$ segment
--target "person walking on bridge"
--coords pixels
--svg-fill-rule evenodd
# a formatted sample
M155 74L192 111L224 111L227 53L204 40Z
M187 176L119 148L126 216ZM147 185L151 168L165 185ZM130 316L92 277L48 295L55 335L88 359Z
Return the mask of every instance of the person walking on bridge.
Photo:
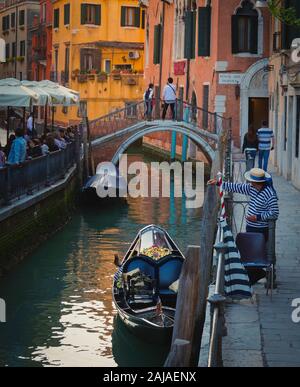
M172 119L175 120L175 113L176 97L177 99L176 92L176 88L174 84L173 83L173 78L169 78L167 84L164 89L163 94L163 99L164 103L162 119L165 120L167 111L169 107L170 106L172 114Z

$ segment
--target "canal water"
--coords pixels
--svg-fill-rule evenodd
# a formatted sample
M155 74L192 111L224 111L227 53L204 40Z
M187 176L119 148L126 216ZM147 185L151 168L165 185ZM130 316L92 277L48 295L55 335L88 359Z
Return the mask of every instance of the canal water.
M146 341L142 341L130 333L118 318L112 300L112 280L116 269L113 263L115 254L124 255L139 229L149 224L157 224L167 229L171 236L184 252L188 244L198 244L201 219L201 209L187 209L185 199L179 198L164 199L137 198L128 200L127 205L119 205L108 208L81 208L67 225L0 281L0 297L6 300L7 308L7 324L0 324L0 366L162 366L170 348ZM131 150L129 161L136 160L150 162L152 157L139 155L137 150Z

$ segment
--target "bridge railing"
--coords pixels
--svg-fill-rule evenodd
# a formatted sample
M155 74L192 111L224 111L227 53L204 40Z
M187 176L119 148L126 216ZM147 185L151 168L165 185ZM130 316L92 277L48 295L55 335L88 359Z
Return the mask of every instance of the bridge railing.
M160 100L153 100L152 104L147 106L145 101L141 101L129 104L124 108L116 110L106 115L89 122L91 140L115 133L141 122L142 121L161 120L163 116L164 106L164 101ZM178 122L186 121L197 127L210 133L219 134L224 130L229 130L230 126L230 120L216 114L190 104L177 98L175 106L175 117L172 116L171 108L168 109L165 119L170 120L174 119Z
M68 170L75 164L77 151L76 146L76 142L69 143L66 149L51 153L45 156L40 157L27 161L20 165L12 165L4 168L0 168L0 207L11 203L11 201L20 199L26 195L31 195L35 192L40 190L48 186L65 177Z

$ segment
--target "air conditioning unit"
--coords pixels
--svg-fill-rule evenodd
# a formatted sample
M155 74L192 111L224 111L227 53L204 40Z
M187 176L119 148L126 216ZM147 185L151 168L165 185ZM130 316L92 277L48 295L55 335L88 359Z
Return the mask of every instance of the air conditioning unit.
M140 53L137 51L130 51L128 54L129 59L139 59L140 57Z

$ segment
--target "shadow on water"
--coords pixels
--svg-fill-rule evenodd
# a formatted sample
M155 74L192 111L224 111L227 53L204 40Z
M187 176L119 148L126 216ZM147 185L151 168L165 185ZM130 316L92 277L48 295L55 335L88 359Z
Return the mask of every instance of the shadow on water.
M170 345L161 346L161 345L140 339L129 331L118 316L114 320L114 329L112 337L112 348L114 359L120 367L159 367L163 366L169 352Z

